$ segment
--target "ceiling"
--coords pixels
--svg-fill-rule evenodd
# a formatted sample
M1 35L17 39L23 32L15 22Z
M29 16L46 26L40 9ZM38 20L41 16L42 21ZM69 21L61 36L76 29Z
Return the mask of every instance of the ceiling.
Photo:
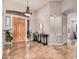
M25 11L27 4L27 0L3 0L3 9L13 10L20 11ZM33 0L28 0L29 2L30 9L33 11L37 10L44 6L49 0ZM62 1L60 0L50 0L51 1Z

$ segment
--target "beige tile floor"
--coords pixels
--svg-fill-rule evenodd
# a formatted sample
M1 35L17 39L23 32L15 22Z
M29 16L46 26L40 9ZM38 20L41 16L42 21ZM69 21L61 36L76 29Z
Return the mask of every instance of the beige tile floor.
M45 45L45 46L39 43L33 42L27 43L23 42L21 43L13 44L12 47L7 46L3 46L3 59L73 59L73 53L74 45L72 42L71 44L69 43L66 45L59 46L53 45L55 46L51 45L53 46Z

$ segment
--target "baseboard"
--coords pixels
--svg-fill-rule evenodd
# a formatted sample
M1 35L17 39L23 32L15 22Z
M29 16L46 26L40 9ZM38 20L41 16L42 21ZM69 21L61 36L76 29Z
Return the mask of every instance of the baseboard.
M48 43L48 45L63 45L63 43Z

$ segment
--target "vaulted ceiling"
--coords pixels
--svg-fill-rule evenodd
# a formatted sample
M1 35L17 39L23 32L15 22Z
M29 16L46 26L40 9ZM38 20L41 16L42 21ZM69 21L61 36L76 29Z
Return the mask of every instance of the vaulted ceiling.
M14 10L21 11L25 11L27 4L27 0L3 0L3 9ZM48 1L62 1L60 0L28 0L29 2L30 9L33 11L37 10L44 6Z

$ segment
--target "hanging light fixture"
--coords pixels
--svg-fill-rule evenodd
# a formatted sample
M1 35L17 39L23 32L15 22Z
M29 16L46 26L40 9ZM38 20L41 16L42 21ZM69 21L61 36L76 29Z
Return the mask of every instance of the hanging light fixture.
M25 13L24 11L24 15L28 16L28 17L32 15L32 13L30 11L28 4L28 0L27 1L27 8Z

